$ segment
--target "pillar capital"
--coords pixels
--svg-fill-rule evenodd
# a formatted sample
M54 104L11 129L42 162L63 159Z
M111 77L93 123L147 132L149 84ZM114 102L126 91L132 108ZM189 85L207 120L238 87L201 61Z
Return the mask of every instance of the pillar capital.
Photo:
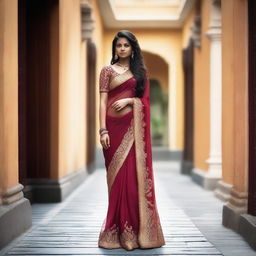
M92 32L94 29L94 21L91 17L91 7L89 3L81 3L81 24L82 22L81 26L82 40L87 40L91 38L92 36Z
M207 37L212 41L221 41L221 27L211 27L206 33Z

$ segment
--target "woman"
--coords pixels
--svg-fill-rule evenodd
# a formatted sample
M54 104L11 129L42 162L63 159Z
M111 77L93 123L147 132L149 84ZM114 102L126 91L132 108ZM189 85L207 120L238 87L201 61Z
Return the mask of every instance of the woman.
M99 247L111 249L124 247L127 250L132 250L136 248L150 248L159 247L165 244L155 199L153 170L152 169L152 159L150 131L149 79L143 61L139 44L135 36L131 32L124 30L120 30L116 35L112 43L112 57L111 64L102 68L99 81L100 101L100 139L103 149L107 173L108 195L108 211L101 230L98 243Z

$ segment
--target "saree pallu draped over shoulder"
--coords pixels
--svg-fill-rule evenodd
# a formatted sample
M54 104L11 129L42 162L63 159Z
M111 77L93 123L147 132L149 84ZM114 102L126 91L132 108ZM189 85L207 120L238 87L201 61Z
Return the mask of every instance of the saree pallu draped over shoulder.
M108 95L108 101L106 119L106 126L109 132L110 142L110 147L107 149L103 149L107 174L108 196L108 210L99 235L98 246L106 249L123 248L130 250L137 248L153 248L163 246L165 242L158 213L155 196L153 169L152 166L152 154L150 132L150 114L149 91L149 83L148 76L143 98L139 98L135 96L136 79L129 72L116 77L112 82L113 89L109 90ZM110 105L115 101L126 97L133 97L134 101L133 107L124 108L122 113L115 113Z

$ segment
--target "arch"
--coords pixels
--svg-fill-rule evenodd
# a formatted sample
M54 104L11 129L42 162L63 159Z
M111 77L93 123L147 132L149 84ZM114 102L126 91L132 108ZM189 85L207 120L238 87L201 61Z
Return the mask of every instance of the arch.
M151 126L152 146L168 146L168 99L169 89L168 91L169 85L169 67L167 62L160 56L156 54L147 51L143 51L143 55L145 63L150 75L150 86L151 86L150 90L151 110Z

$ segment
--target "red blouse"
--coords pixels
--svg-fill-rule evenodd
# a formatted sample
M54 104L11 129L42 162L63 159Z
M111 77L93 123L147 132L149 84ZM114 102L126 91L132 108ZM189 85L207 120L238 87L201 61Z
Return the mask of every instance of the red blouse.
M112 81L114 77L118 75L118 73L110 66L112 65L107 65L109 66L104 66L101 70L99 78L99 92L108 92L109 90L109 85L111 81Z

